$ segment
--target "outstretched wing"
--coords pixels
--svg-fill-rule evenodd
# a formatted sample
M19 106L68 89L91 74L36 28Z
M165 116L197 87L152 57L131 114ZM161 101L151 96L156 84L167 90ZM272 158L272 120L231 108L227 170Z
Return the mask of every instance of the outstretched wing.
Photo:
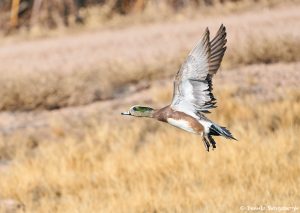
M226 30L225 26L221 25L215 37L210 42L208 29L207 27L202 38L190 53L178 72L175 78L174 85L173 99L171 105L172 108L176 110L185 112L188 114L200 112L209 112L209 109L215 108L216 100L212 92L212 77L217 71L220 66L222 59L226 49Z

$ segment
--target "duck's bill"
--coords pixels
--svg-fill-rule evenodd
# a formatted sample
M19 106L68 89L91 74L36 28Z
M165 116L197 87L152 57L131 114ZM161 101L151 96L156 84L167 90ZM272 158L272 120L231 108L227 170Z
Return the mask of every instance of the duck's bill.
M121 115L131 115L129 111L127 112L122 112Z

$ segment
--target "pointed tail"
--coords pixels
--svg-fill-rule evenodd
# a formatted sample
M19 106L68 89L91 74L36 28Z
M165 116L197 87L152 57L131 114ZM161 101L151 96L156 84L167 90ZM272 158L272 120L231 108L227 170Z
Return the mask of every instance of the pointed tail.
M209 135L218 136L223 136L228 139L231 139L236 140L238 139L234 138L230 131L224 127L221 127L215 124L212 124L209 129Z

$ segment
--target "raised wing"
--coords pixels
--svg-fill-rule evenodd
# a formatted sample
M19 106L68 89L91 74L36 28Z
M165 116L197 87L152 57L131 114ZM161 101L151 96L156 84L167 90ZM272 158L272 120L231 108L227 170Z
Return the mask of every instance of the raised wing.
M174 85L173 99L171 105L172 108L176 110L185 112L189 114L193 114L199 112L209 112L209 109L216 107L216 100L212 92L212 77L217 71L220 66L222 59L226 49L225 45L227 41L226 38L226 30L225 26L221 25L215 37L210 42L209 37L209 31L207 27L202 38L190 53L178 72L175 78Z

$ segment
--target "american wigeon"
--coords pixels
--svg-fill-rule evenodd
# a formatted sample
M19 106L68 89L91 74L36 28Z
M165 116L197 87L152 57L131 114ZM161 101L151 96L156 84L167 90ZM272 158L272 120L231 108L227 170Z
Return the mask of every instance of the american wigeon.
M212 136L223 136L228 139L232 139L236 140L228 130L224 127L222 127L205 117L203 113L209 113L209 110L216 107L216 100L212 92L212 77L217 71L219 67L226 49L226 30L225 26L221 25L215 37L210 41L210 34L207 27L202 38L190 53L178 72L177 73L174 82L173 100L171 104L160 109L154 109L150 107L138 106L131 107L129 111L121 113L123 115L129 115L139 117L147 117L154 118L160 121L166 122L174 126L182 129L186 131L200 135L203 139L204 146L208 152L210 147L216 148L216 143Z

